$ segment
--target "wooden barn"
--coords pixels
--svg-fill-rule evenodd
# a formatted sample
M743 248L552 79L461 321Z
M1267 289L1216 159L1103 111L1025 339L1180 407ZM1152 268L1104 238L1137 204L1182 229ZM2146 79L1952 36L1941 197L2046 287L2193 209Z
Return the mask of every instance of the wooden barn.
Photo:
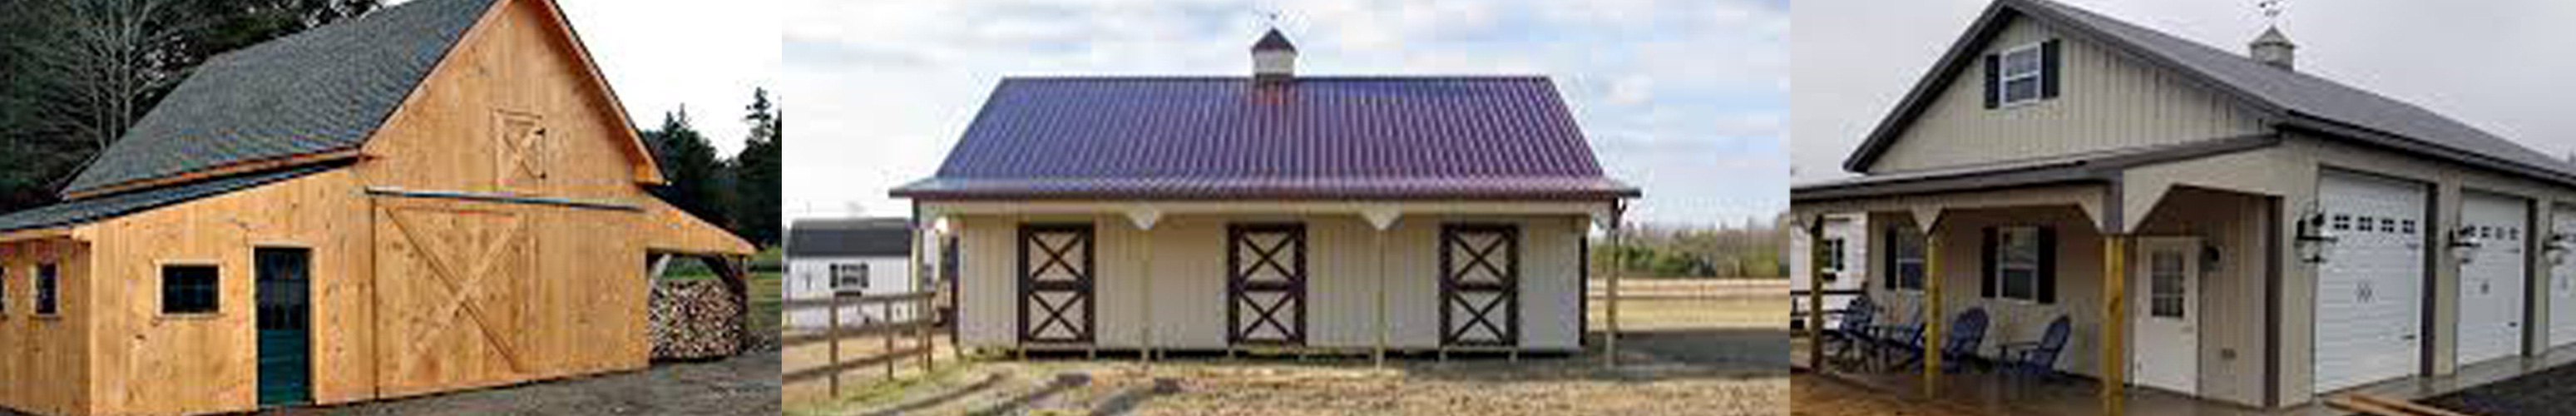
M623 109L555 3L549 0L416 0L368 16L221 55L209 61L63 188L63 203L0 217L0 407L36 414L195 414L400 397L646 367L649 258L669 254L714 259L734 280L752 245L648 195L644 187L663 180Z
M1306 76L1293 73L1294 48L1275 30L1254 44L1253 76L1129 77L1016 77L1002 80L935 176L896 188L893 195L914 200L919 217L957 240L955 329L960 346L1017 351L1200 351L1399 352L1572 352L1584 346L1588 236L1596 222L1606 226L1637 189L1606 177L1551 79L1537 76Z

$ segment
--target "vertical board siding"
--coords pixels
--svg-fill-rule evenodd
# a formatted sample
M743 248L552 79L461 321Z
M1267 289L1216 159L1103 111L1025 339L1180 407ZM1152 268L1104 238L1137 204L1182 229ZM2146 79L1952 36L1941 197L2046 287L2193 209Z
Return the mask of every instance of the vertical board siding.
M2057 98L1998 109L1985 109L1982 102L1982 68L1962 71L1942 89L1868 171L1880 173L2062 155L2092 151L2176 143L2257 133L2263 129L2257 116L2216 93L2160 69L2074 37L2066 37L2026 19L2017 19L1977 56L2049 39L2064 39L2064 64L2060 73L2063 93Z
M1165 217L1151 233L1154 343L1158 348L1219 349L1227 347L1225 225L1240 222L1303 221L1309 234L1308 347L1365 348L1376 344L1374 229L1357 216L1239 215L1175 215ZM1475 217L1414 216L1403 218L1387 237L1385 271L1396 278L1387 284L1390 345L1403 348L1432 348L1438 345L1436 236L1438 225L1447 221L1504 221L1521 225L1523 266L1522 296L1523 347L1529 349L1574 349L1578 340L1580 258L1575 254L1586 225L1581 218L1540 216ZM959 342L972 347L1009 347L1016 343L1016 226L1023 222L1090 221L1098 227L1098 346L1108 350L1142 347L1143 283L1144 235L1122 216L968 216L958 220L961 246Z
M5 280L7 298L5 315L0 315L0 387L0 406L22 411L53 414L83 413L91 408L94 389L88 388L90 354L97 346L91 343L89 320L95 310L84 300L93 296L91 264L92 248L60 238L0 243L0 267L6 267ZM54 262L58 268L58 318L45 318L34 315L35 268L41 262Z

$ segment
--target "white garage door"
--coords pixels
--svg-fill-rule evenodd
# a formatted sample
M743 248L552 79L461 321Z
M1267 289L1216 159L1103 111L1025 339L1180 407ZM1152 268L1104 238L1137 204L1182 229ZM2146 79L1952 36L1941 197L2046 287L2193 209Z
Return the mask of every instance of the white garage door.
M2552 266L2548 287L2552 312L2549 321L2552 325L2549 337L2552 347L2576 344L2576 260ZM2551 235L2569 235L2576 232L2576 209L2557 208L2553 215L2555 226Z
M2460 267L2461 275L2459 290L2459 344L2456 350L2458 364L2465 365L2516 354L2522 339L2525 270L2525 245L2528 232L2526 203L2522 199L2478 193L2468 193L2463 196L2461 212L2465 231L2478 245Z
M2426 188L2413 183L2353 175L2328 173L2320 176L2319 201L2329 232L2338 239L2319 268L2315 307L2315 351L2313 369L2315 392L2327 392L2415 373L2419 365L2421 288L2426 273L2424 237L2431 225L2425 222Z

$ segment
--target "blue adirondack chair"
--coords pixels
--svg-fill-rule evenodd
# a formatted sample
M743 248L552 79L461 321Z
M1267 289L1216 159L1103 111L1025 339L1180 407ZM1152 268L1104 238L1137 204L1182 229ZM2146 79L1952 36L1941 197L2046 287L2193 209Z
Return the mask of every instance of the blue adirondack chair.
M1859 354L1877 342L1874 332L1875 319L1877 312L1875 305L1868 297L1858 297L1849 302L1845 308L1835 315L1841 317L1833 327L1823 333L1827 350L1833 356L1848 360L1860 358Z
M1999 360L2007 372L2015 374L2038 375L2054 374L2054 363L2066 344L2071 330L2070 319L2062 314L2052 322L2039 340L2030 342L2007 343L2000 346Z
M1953 318L1950 325L1944 329L1944 338L1940 346L1940 353L1943 359L1943 371L1950 372L1963 368L1961 364L1965 360L1977 358L1976 351L1981 347L1990 317L1982 308L1969 308ZM1913 365L1921 361L1922 337L1919 331L1913 338L1913 342L1907 343L1905 365Z

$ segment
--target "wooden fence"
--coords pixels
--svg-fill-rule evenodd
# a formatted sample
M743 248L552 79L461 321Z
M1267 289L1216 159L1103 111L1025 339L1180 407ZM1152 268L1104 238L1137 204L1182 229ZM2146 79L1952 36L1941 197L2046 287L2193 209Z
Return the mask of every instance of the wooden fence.
M802 310L823 310L828 316L829 325L821 332L783 336L780 344L786 348L820 343L829 345L829 358L823 366L784 372L782 382L793 383L828 377L830 393L837 395L841 390L841 375L848 371L874 366L882 366L886 377L893 378L900 362L913 357L924 371L935 370L934 337L943 323L932 305L934 294L926 291L906 294L861 296L857 295L841 295L818 299L792 299L783 301L783 315ZM883 349L872 354L844 356L841 341L875 336L884 340ZM845 325L842 318L843 311L864 308L869 305L880 305L886 321ZM909 320L892 321L897 306L913 306ZM909 338L899 349L898 339Z

